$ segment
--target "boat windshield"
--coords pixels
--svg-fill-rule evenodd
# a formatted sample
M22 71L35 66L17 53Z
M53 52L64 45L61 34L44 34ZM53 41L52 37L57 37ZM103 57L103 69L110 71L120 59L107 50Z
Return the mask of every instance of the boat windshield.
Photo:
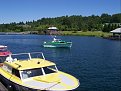
M21 73L22 79L26 79L31 77L40 76L53 73L57 72L57 68L54 64L53 66L51 66L40 68L30 69L21 71Z
M61 41L63 40L59 39L54 38L53 41L58 42L56 41Z
M33 69L25 70L21 71L22 79L30 78L31 77L43 75L42 70L41 68L36 68L38 69Z

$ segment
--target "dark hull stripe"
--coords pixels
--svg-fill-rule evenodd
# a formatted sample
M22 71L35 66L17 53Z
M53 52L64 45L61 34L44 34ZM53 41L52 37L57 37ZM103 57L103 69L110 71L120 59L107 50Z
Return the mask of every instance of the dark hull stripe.
M0 74L0 80L9 90L10 91L37 91L37 89L34 89L26 87L23 86L15 83L9 80Z

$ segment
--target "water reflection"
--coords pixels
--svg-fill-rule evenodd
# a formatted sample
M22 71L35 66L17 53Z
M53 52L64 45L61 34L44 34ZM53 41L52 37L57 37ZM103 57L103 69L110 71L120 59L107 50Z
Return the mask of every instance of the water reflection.
M55 60L59 58L60 59L60 58L64 58L65 56L69 57L71 53L71 48L45 48L46 51L46 56L49 57L49 59ZM64 54L65 54L65 55ZM50 55L51 55L51 56ZM63 56L64 55L64 56Z

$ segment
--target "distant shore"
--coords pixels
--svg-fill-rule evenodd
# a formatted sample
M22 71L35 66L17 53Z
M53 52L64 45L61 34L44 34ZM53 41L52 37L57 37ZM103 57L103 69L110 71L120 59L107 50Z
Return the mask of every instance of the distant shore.
M87 36L100 37L107 37L111 35L111 33L107 33L99 31L89 31L85 32L79 31L64 31L60 32L61 34L62 35L68 35L81 36Z
M25 32L0 32L0 35L12 35L25 34L38 34L38 31L27 31Z
M113 35L111 33L107 33L99 31L89 31L85 32L79 31L59 31L59 33L57 34L53 34L56 35L68 35L72 36L70 35L77 36L86 36L99 37L107 37ZM14 34L12 35L23 34L34 34L45 35L49 35L49 33L45 34L46 33L40 33L36 31L34 32L33 30L32 32L28 31L26 32L0 32L0 35L9 35Z

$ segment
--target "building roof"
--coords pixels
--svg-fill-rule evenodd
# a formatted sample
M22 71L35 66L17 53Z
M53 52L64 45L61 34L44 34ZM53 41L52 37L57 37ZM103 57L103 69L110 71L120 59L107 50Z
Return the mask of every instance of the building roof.
M57 28L55 27L50 27L47 29L52 30L57 30Z
M115 29L109 32L114 33L121 33L121 28L116 28L118 29Z

